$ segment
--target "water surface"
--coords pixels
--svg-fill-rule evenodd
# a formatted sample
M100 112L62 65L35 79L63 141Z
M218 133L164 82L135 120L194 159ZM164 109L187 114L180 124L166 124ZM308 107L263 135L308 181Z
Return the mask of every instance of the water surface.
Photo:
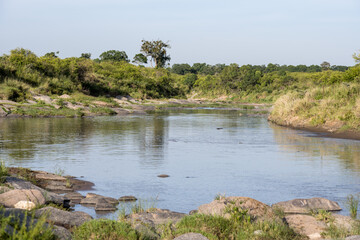
M118 198L124 195L132 195L145 200L152 205L156 197L155 206L185 213L213 200L216 194L220 193L229 196L248 196L268 204L298 198L323 197L339 202L342 207L347 195L360 192L360 141L317 137L309 133L270 125L264 117L253 117L234 111L204 110L194 110L174 111L137 116L123 116L70 119L41 118L37 119L0 119L0 157L9 166L27 167L33 169L53 172L64 170L67 175L77 176L95 183L95 193ZM95 211L78 205L77 210L85 211L96 217ZM157 174L169 174L169 178L158 178ZM105 217L115 217L117 214L109 214Z

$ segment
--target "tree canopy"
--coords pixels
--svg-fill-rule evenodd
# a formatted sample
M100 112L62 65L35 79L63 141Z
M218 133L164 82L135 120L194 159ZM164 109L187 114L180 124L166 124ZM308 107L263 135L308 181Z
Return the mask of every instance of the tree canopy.
M104 52L99 56L101 61L124 61L128 62L131 60L129 60L127 55L125 51L111 50Z
M132 62L137 64L141 64L142 63L147 64L148 60L147 62L147 57L141 53L137 54L134 56L134 57Z
M171 60L170 55L167 54L167 48L171 48L169 44L162 41L161 40L151 41L142 40L141 52L145 54L145 56L149 57L151 58L151 62L155 62L155 67L158 68L163 68L166 64L168 62Z

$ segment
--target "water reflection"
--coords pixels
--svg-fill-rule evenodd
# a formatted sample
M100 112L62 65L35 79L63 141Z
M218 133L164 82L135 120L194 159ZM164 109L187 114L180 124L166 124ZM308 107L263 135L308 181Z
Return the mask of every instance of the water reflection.
M302 152L306 153L311 157L321 157L323 159L329 157L341 160L339 162L343 168L351 171L356 173L360 175L360 141L356 140L352 140L329 138L319 137L315 134L303 131L298 131L287 128L281 127L270 123L271 128L273 129L275 141L279 144L279 146L287 151L292 152Z

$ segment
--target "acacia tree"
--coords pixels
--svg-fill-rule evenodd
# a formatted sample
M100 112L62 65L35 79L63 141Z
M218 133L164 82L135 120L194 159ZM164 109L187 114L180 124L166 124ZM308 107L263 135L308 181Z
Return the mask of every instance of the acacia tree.
M99 56L101 61L108 61L106 60L115 61L124 61L129 62L130 60L128 58L127 53L126 55L125 51L110 50L105 52L104 52Z
M151 58L151 62L155 62L155 67L158 68L162 68L167 64L165 63L171 60L170 55L167 54L167 48L171 48L169 44L162 41L161 40L151 41L142 40L141 52L145 54L145 56L149 57Z
M331 65L330 64L329 62L324 61L324 62L320 64L321 68L324 70L329 70Z

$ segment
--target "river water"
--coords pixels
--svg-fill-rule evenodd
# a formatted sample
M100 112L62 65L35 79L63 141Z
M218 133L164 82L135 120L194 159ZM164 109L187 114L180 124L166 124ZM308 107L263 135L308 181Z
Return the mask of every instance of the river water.
M142 200L144 206L155 206L185 213L213 200L216 194L223 194L227 196L245 196L254 198L267 204L298 198L323 197L336 201L343 207L348 194L360 193L360 141L320 137L311 133L279 127L268 123L265 117L258 117L235 111L213 110L191 110L173 111L143 115L102 117L75 119L46 118L32 119L0 119L0 157L7 165L54 172L62 172L66 175L73 175L95 183L95 189L91 192L117 198L124 195L133 195ZM105 214L96 213L93 209L77 206L76 210L86 211L95 217L115 218L117 213ZM158 174L169 174L170 178L157 178Z

